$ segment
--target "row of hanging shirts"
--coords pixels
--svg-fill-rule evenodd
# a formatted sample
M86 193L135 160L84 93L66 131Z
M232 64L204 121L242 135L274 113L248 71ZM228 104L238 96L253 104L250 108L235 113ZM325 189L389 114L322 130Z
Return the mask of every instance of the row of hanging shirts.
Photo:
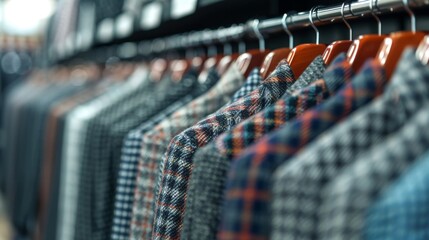
M321 56L325 65L329 66L340 53L347 53L346 61L356 73L360 71L365 62L369 59L376 59L385 70L386 78L390 80L397 68L397 64L406 48L417 48L415 53L416 57L422 64L427 65L429 61L429 36L424 32L417 31L414 14L408 6L408 1L404 0L404 8L410 16L412 30L392 33L388 35L382 35L381 23L374 11L374 1L368 1L373 16L378 24L378 34L370 34L361 36L353 40L353 31L343 14L348 3L343 3L341 7L341 13L344 23L350 32L349 40L336 41L328 45L320 43L319 31L314 23L313 17L319 7L315 7L309 11L308 16L311 26L316 32L316 43L309 43L293 46L293 35L288 26L288 20L292 14L284 14L282 21L284 29L289 36L289 48L282 48L271 51L265 50L265 40L259 29L260 22L256 20L251 22L251 28L259 40L259 49L247 51L241 54L236 53L223 55L217 54L211 49L208 55L216 55L207 59L200 55L189 58L166 59L162 58L153 59L149 64L150 78L156 81L161 81L167 74L171 74L172 79L180 82L186 75L189 69L198 69L201 82L207 78L209 69L216 68L217 74L224 77L232 63L236 64L240 72L245 78L249 77L255 68L260 68L259 74L263 80L269 78L282 60L286 60L294 76L298 78L303 74L316 57ZM133 68L128 68L125 63L120 69L109 69L118 79L125 78L131 74ZM54 76L65 80L68 75L64 74L60 71ZM225 235L219 234L220 239L232 239ZM89 71L93 66L84 68ZM154 239L163 238L154 235ZM98 72L93 74L99 76ZM196 52L189 55L196 55Z

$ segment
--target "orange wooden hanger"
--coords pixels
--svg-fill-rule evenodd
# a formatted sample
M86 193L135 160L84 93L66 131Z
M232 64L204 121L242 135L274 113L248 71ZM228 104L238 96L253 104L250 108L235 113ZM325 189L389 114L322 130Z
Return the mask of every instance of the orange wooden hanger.
M161 80L168 69L168 64L169 64L167 60L163 58L158 58L151 61L150 66L150 76L153 81L159 81Z
M170 64L171 78L175 81L180 81L185 75L188 70L192 68L199 72L201 72L203 68L206 57L204 52L199 49L196 49L188 48L186 52L186 57L183 59L178 59L174 61Z
M425 37L425 33L421 32L416 32L416 22L414 13L410 9L408 4L408 0L403 0L404 4L404 9L409 13L411 21L411 27L412 31L408 31L392 33L389 37L385 39L378 52L376 58L381 64L385 70L387 79L390 79L403 52L405 48L409 47L413 47L417 48L420 43Z
M170 69L171 75L172 80L176 81L180 81L184 77L185 73L189 70L190 67L189 60L183 59L179 59L171 61L170 65ZM194 61L194 59L190 60L193 61ZM195 60L198 61L200 60Z
M217 54L217 55L207 58L204 63L203 70L204 71L206 71L217 66L220 61L224 58L224 55L222 54Z
M378 26L378 35L373 34L369 34L361 36L353 42L349 49L347 53L347 60L350 64L352 68L355 72L358 72L366 60L370 59L375 57L380 46L386 37L386 36L381 34L381 22L373 10L373 0L369 1L372 16L377 20Z
M330 65L335 58L340 54L348 51L352 43L352 41L348 40L338 40L340 41L335 41L328 46L325 50L322 56L323 56L323 60L325 64L326 65Z
M307 67L317 56L322 55L326 48L326 45L323 44L319 44L320 38L318 30L314 24L312 14L313 16L313 12L319 7L313 7L309 13L309 19L313 28L316 32L316 44L302 44L292 49L287 58L287 60L294 74L295 78L299 78L304 71ZM287 15L283 17L283 24L287 30ZM290 33L288 29L288 35Z
M346 20L345 22L344 12L344 8L345 4L344 2L341 9L341 13L343 21L346 25L349 30L349 40L345 40L335 41L328 46L323 54L323 60L325 64L325 65L329 65L340 53L347 52L350 47L352 43L353 33L353 31L350 25Z
M287 48L283 48L277 49L269 53L265 58L263 63L261 67L260 73L263 79L267 78L275 69L280 62L285 59L287 59L288 56L292 50L293 46L293 35L292 35L287 27L287 23L285 22L287 19L288 13L284 14L282 22L286 32L288 33L289 37L289 47Z
M218 73L220 76L224 74L230 65L235 61L236 61L239 55L238 53L232 53L234 54L224 56L219 62L217 65L217 69Z
M282 48L269 52L271 53L267 54L265 58L261 67L260 72L262 78L265 79L275 70L277 66L282 60L287 58L287 57L291 51L291 49L289 48Z
M187 52L187 57L189 66L186 67L188 68L192 68L199 72L200 72L203 70L204 66L204 64L207 58L206 53L202 47L200 48L196 48Z
M397 32L393 33L387 38L385 40L380 48L376 58L381 64L385 70L387 79L390 79L403 52L405 48L410 47L418 47L419 43L424 39L426 33L420 32Z
M212 68L216 67L219 62L224 56L224 54L222 54L218 53L217 46L215 45L209 45L207 48L207 55L212 57L210 57L205 60L202 72L207 71Z
M359 39L354 40L347 53L347 60L350 64L352 68L355 72L358 72L366 60L370 59L375 57L380 46L385 38L385 36L381 35L369 34L367 35L359 36Z
M188 63L190 66L191 67L195 69L199 72L201 72L203 70L206 59L207 60L206 56L202 55L198 55L193 57L192 57Z
M240 55L237 59L236 63L242 74L247 78L252 70L256 67L260 67L263 62L265 57L268 53L268 51L264 50L249 50L249 51Z
M419 59L424 65L428 65L429 63L429 35L426 35L422 41L417 49L416 54L417 59Z
M247 52L240 55L237 59L236 63L240 70L243 75L247 78L251 71L256 67L260 67L269 51L265 50L265 42L262 35L259 30L259 20L255 19L252 23L252 26L255 33L259 40L259 49L257 50L251 50Z

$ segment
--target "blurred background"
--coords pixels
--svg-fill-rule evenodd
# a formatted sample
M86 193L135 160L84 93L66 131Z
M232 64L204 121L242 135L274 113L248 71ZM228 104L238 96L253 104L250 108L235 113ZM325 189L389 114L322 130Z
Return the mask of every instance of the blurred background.
M57 0L0 0L0 96L2 96L5 88L15 80L24 78L32 68L34 63L36 51L41 48L41 42L45 34L49 20L55 11ZM6 211L3 199L0 192L0 239L10 239L11 233L9 222L6 216Z
M0 0L0 69L1 83L0 87L3 89L12 81L28 73L33 64L35 51L40 48L43 37L45 33L46 27L50 18L54 12L57 2L54 0L39 0L35 1L27 0Z

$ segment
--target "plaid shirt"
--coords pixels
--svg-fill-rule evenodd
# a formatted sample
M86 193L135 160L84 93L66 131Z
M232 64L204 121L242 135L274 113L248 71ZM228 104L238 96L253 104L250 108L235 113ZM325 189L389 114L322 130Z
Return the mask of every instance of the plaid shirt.
M22 107L13 110L19 112L18 118L6 119L17 124L16 129L12 129L12 133L15 132L9 139L15 138L17 146L13 145L8 141L5 142L7 148L17 148L16 157L10 158L5 157L6 170L2 169L2 174L11 174L7 179L8 200L11 207L9 213L10 219L15 228L15 238L27 238L34 234L36 229L38 204L38 195L43 146L41 144L44 138L45 125L45 121L52 107L57 103L79 94L89 84L74 84L71 82L52 84L45 83L48 87L41 89L37 89L35 95L24 99ZM17 88L25 86L22 85Z
M278 131L263 138L260 142L249 149L240 158L233 162L226 186L226 199L224 204L220 230L217 236L221 239L266 239L269 235L271 218L269 208L269 202L271 198L269 189L270 185L270 178L277 167L287 160L308 143L335 124L341 121L356 109L363 106L382 93L385 84L384 71L375 61L370 61L354 79L340 90L338 94L312 110L306 112L299 118L291 122Z
M44 147L41 178L39 194L39 201L38 230L35 239L55 239L57 227L56 224L56 214L50 214L50 212L57 212L57 201L58 191L56 187L59 179L58 171L54 173L56 169L59 169L60 164L57 160L57 156L61 153L60 148L61 148L62 122L68 112L70 112L75 108L105 93L112 84L106 81L102 81L90 86L83 91L71 98L57 103L51 110L45 124L44 143Z
M359 155L367 150L370 146L381 142L390 134L396 131L404 125L418 109L429 102L429 82L424 79L421 68L427 68L421 65L415 58L412 51L402 59L395 74L383 95L367 106L358 110L345 121L322 136L293 159L281 166L273 177L273 202L272 207L273 217L271 238L276 239L292 238L309 239L314 239L317 233L315 227L318 223L316 206L320 205L321 189L336 176ZM305 201L307 204L298 204Z
M136 130L130 132L124 140L122 150L121 159L117 181L113 220L112 224L111 239L119 240L120 239L128 239L131 222L131 216L136 177L137 173L138 160L140 156L140 147L143 135L155 127L160 122L191 101L196 97L207 91L209 89L219 80L219 76L215 68L213 68L208 71L208 75L203 83L197 85L196 89L189 94L166 109L150 120L146 122Z
M88 129L86 136L87 141L83 149L81 173L81 184L79 188L79 197L76 226L76 237L83 239L106 239L110 237L110 232L112 225L113 208L115 195L115 186L123 139L130 130L135 128L143 122L148 120L167 107L181 98L190 94L198 85L197 74L195 70L190 69L180 81L174 81L168 76L164 79L154 88L149 89L145 88L134 92L125 97L122 101L116 102L103 111L89 122Z
M429 175L427 174L429 170L429 152L427 152L417 160L410 169L406 171L403 175L385 190L382 191L374 204L369 207L364 221L363 238L368 239L429 239L429 232L428 221L429 209L428 204L429 194Z
M156 182L159 172L159 165L171 139L176 135L188 127L194 124L204 117L214 112L230 100L232 95L243 85L244 79L237 67L234 63L226 73L212 89L208 92L185 106L168 118L164 120L153 129L145 134L142 139L140 156L136 181L136 188L134 194L134 200L131 225L131 238L136 239L150 239L152 235L152 228ZM248 79L243 87L248 87L247 81L251 81L251 85L255 85L254 81L260 81L260 76L257 74Z
M59 196L58 205L58 224L57 239L67 240L75 238L75 231L78 202L78 196L80 185L80 171L82 163L82 150L86 142L85 137L88 131L88 127L89 121L106 108L126 97L137 88L149 88L155 85L147 76L147 69L142 68L133 74L135 77L131 77L127 81L109 88L109 91L92 101L72 111L67 117L65 122L61 160ZM144 72L145 78L135 78Z
M186 208L181 237L183 239L214 239L218 224L219 206L222 193L222 188L226 171L218 171L226 169L225 165L229 165L223 154L217 148L213 141L212 143L196 152L194 158L194 167L188 190L186 202ZM248 122L257 124L254 120L259 116L266 116L269 122L277 122L274 118L280 118L284 116L284 104L279 107L278 102L284 102L284 99L290 96L291 89L299 89L305 86L323 76L325 69L322 57L317 57L300 77L274 105L268 107L261 112L241 123L232 130L228 131L218 138L228 135L237 128L244 125ZM321 90L325 93L320 95L328 95L328 89L322 85L316 83L311 88L315 87ZM247 133L241 135L243 140L254 129L260 127L252 128L245 128ZM272 109L278 110L277 114L264 114L272 111ZM298 96L305 97L304 93L301 92ZM345 78L339 77L340 82ZM342 59L346 58L343 55ZM317 98L314 94L313 97Z
M411 121L396 134L392 136L385 142L372 148L369 152L356 160L351 166L346 169L327 186L323 189L322 202L319 206L319 217L324 220L318 226L320 239L330 239L334 240L347 239L362 239L365 222L368 213L368 209L375 200L377 196L411 165L417 158L427 151L429 144L429 112L426 105L423 109L419 111ZM412 209L411 211L420 212L412 202L415 196L411 195L406 196L411 201L406 204L395 209L386 209L381 216L368 215L371 217L380 217L385 216L394 211L403 212L408 207ZM421 219L408 219L411 221L415 220L417 224L413 226L407 226L405 230L409 230L422 225L427 225L427 216ZM392 230L391 226L385 223L378 225L381 229L386 228ZM394 237L398 238L402 233L401 229L397 229L401 234ZM399 239L413 239L415 238L404 237ZM418 239L426 239L419 235ZM370 226L376 229L378 226ZM429 77L424 80L428 81Z
M156 204L153 239L160 239L167 238L172 239L180 239L180 235L184 213L188 181L193 169L192 159L196 149L205 145L218 135L236 125L236 124L258 112L275 102L295 81L290 67L286 61L281 61L274 72L265 80L262 85L248 95L242 98L205 119L173 138L163 160L164 164L160 189Z
M243 86L236 92L234 94L228 103L225 104L223 108L238 100L247 95L256 89L261 85L263 80L261 76L260 75L260 69L261 68L257 67L251 71Z

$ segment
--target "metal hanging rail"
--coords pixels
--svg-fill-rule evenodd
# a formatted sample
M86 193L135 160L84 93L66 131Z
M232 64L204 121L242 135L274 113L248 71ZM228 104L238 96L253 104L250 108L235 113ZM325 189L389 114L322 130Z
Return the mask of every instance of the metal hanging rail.
M190 48L217 43L224 43L232 41L237 41L247 36L254 39L256 37L250 21L244 24L234 25L230 27L213 30L206 30L176 35L165 38L148 41L141 43L141 53L146 55L155 52L161 52L184 48ZM347 4L344 10L344 18L348 20L370 14L373 12L376 14L382 14L388 12L400 11L404 9L405 4L412 8L416 8L425 6L429 6L429 0L364 0ZM312 14L315 26L317 26L341 20L343 16L341 12L342 4L325 7L321 6L314 10ZM261 20L258 27L261 33L265 35L275 33L284 32L283 23L283 17ZM290 30L307 27L310 25L309 12L307 11L288 15L286 19L288 28ZM373 1L374 10L371 10L370 1Z
M314 22L316 26L340 20L342 20L342 13L341 15L342 4L326 7L318 7L313 13ZM366 15L371 13L370 2L371 0L366 0L362 1L354 2L347 5L344 10L344 18L348 20ZM373 0L374 8L374 13L379 14L387 12L392 12L402 10L404 7L404 0ZM287 19L287 27L291 30L310 26L310 21L308 17L309 12L302 12L295 14L291 14ZM282 24L282 17L260 21L260 31L264 33L273 33L283 31ZM410 0L405 2L409 7L415 8L429 5L429 0Z

